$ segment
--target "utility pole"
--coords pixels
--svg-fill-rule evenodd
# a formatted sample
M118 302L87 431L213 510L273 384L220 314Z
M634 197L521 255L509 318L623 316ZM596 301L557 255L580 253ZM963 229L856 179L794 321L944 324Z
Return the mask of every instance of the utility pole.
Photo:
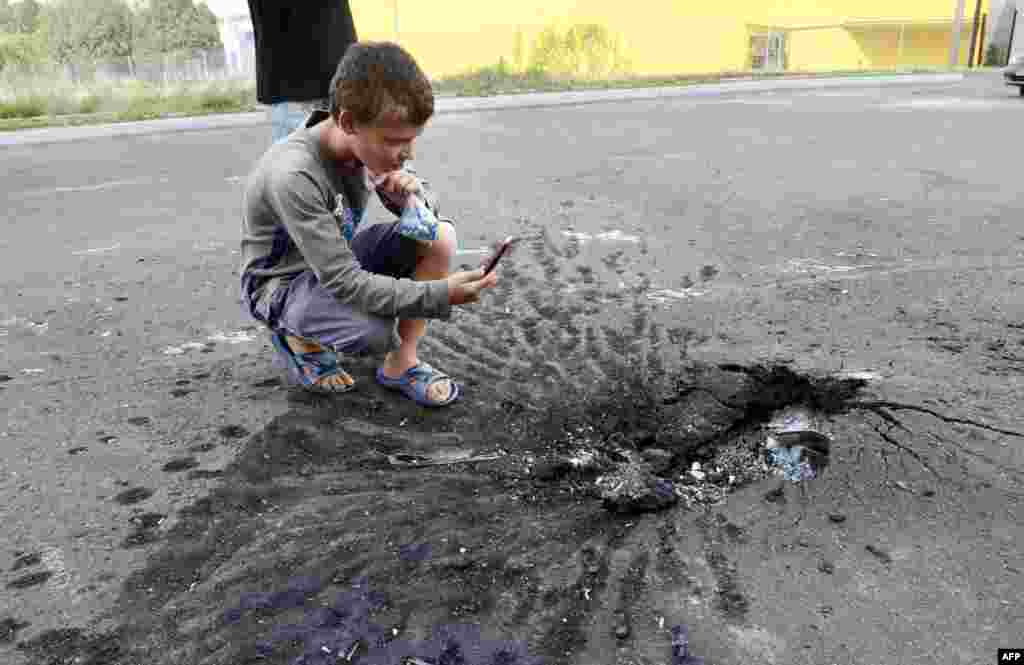
M1012 17L1009 40L1007 47L1006 61L1004 66L1008 66L1012 57L1014 37L1015 37L1015 30L1018 18L1018 10L1015 8L1013 12Z
M962 19L965 7L965 0L956 0L957 4L955 13L953 19L949 57L949 64L950 68L956 68L959 62L959 58L961 37Z
M981 16L981 8L982 0L977 0L975 11L973 18L973 24L970 42L970 50L968 56L967 67L974 68L974 61L977 50Z

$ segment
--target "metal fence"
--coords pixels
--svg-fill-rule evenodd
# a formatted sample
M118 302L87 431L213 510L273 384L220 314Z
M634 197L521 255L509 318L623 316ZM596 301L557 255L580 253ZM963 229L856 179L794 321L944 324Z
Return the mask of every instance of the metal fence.
M139 58L123 58L94 61L83 60L64 64L49 63L25 66L10 65L4 69L2 76L9 79L28 77L78 84L87 83L120 83L128 81L140 81L156 85L170 85L188 82L205 82L231 80L254 80L254 69L251 57L231 57L222 49L210 49L165 54Z
M752 25L746 68L756 72L772 72L828 70L895 70L913 68L941 69L949 66L949 55L953 32L953 21L939 19L895 20L887 19L862 19L815 25ZM983 15L962 23L960 33L959 65L969 67L983 65L989 44L984 41L987 17Z

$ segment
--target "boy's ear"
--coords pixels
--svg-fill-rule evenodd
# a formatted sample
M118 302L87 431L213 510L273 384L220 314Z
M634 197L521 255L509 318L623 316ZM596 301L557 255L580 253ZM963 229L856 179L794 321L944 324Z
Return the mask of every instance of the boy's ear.
M338 111L335 121L339 128L340 128L347 134L355 134L356 132L353 114L347 110L343 109Z

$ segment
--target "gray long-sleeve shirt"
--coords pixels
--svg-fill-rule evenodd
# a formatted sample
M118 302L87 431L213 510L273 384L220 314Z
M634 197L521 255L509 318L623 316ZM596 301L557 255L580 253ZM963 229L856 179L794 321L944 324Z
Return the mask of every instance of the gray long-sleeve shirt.
M365 167L358 163L345 164L330 160L322 154L317 132L310 128L328 115L315 114L286 140L271 147L256 164L245 185L241 244L243 299L252 304L282 286L291 278L306 270L312 270L321 285L339 301L367 313L390 318L449 318L451 313L446 280L416 281L375 274L363 270L344 237L342 227L346 220L361 220L370 197ZM422 180L426 205L437 214L436 199ZM402 212L386 196L380 195L381 202L397 216Z

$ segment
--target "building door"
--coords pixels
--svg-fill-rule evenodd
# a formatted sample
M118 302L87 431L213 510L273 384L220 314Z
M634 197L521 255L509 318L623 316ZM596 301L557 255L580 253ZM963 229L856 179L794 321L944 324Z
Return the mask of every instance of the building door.
M750 35L751 68L756 71L774 72L785 70L785 32L770 32Z
M774 72L785 70L785 34L781 32L773 32L768 35L767 44L767 50L765 60L765 70Z

